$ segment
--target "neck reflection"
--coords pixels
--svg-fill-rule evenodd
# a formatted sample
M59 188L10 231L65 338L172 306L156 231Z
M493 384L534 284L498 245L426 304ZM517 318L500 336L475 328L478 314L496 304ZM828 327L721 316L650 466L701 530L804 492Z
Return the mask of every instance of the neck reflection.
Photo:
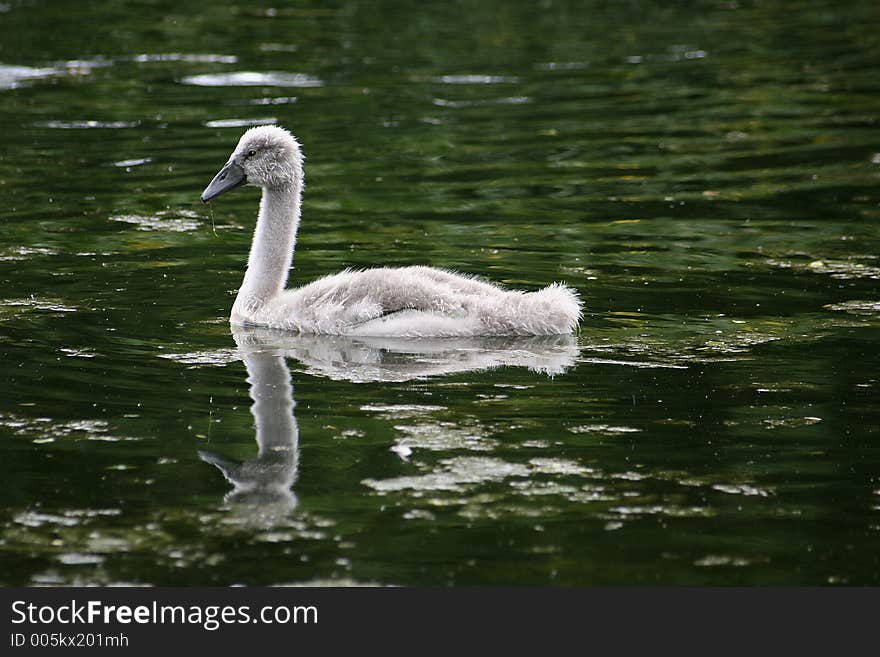
M247 369L250 396L253 402L250 410L254 419L258 451L255 458L243 462L233 461L208 451L200 451L199 455L203 460L216 466L233 486L233 490L224 499L230 504L258 507L267 511L284 514L296 508L297 500L292 488L297 476L298 452L298 427L294 412L295 403L291 378L283 353L250 339L247 334L235 335L238 351Z

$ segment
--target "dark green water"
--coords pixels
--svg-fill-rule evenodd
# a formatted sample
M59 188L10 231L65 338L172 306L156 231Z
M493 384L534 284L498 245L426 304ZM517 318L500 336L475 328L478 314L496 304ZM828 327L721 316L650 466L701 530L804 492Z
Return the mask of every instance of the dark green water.
M199 2L71 3L6 0L0 7L0 454L0 584L203 584L366 583L404 585L545 584L880 584L880 11L876 2L601 2L331 3ZM197 199L247 125L272 120L295 131L308 154L304 217L292 282L352 267L424 263L466 271L530 290L563 279L579 290L588 310L576 340L349 342L230 332L226 319L244 267L258 196L245 188L207 209Z

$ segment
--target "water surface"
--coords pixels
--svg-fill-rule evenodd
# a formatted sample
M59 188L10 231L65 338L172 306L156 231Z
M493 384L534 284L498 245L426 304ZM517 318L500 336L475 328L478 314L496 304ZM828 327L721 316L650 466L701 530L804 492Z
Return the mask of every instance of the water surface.
M5 493L0 512L0 584L379 584L383 585L880 584L880 236L879 15L875 2L568 3L315 3L275 7L247 2L147 2L132 6L84 2L72 21L68 2L0 4L0 460ZM530 290L561 279L578 289L587 308L575 338L434 341L321 339L230 329L226 319L244 267L259 195L244 188L208 208L197 199L246 126L278 122L298 134L308 158L304 219L291 281L304 281L348 267L420 264L457 269Z

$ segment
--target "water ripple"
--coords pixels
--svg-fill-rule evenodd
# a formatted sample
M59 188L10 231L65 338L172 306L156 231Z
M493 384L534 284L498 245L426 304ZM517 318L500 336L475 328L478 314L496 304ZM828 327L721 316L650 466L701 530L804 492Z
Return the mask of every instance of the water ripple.
M469 85L476 84L490 84L513 83L519 82L519 78L512 76L489 75L479 74L463 74L459 75L447 75L432 77L431 81L443 84Z
M204 125L210 128L220 128L249 127L263 125L270 125L275 124L279 121L273 117L267 118L240 118L213 120L206 121Z
M51 120L49 121L36 122L32 125L39 127L58 129L68 129L72 130L101 128L106 129L114 129L133 128L140 125L140 121L112 121L90 120Z
M61 69L48 67L35 67L8 65L0 64L0 89L15 89L32 81L60 75L64 73Z
M221 63L230 64L238 62L238 58L233 55L207 54L169 53L155 54L145 53L132 56L130 60L139 63L168 62L205 63Z
M199 86L218 87L257 86L296 87L319 87L324 85L323 81L310 75L298 73L239 71L241 72L216 73L187 76L181 79L181 83Z
M185 232L198 230L201 226L201 222L191 217L177 217L136 215L132 214L130 215L118 215L110 217L111 221L130 224L134 225L137 230L144 231Z

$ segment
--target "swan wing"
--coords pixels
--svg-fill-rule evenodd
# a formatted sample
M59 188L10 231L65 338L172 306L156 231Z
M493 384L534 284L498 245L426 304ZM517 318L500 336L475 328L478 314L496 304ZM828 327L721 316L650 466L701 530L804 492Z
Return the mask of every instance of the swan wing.
M355 271L349 270L319 279L303 287L282 293L265 317L258 317L256 323L307 334L332 335L421 337L457 337L503 335L552 335L568 333L575 329L580 317L580 302L573 290L557 284L531 293L515 290L506 290L478 279L428 267L406 267L402 268L380 268Z

